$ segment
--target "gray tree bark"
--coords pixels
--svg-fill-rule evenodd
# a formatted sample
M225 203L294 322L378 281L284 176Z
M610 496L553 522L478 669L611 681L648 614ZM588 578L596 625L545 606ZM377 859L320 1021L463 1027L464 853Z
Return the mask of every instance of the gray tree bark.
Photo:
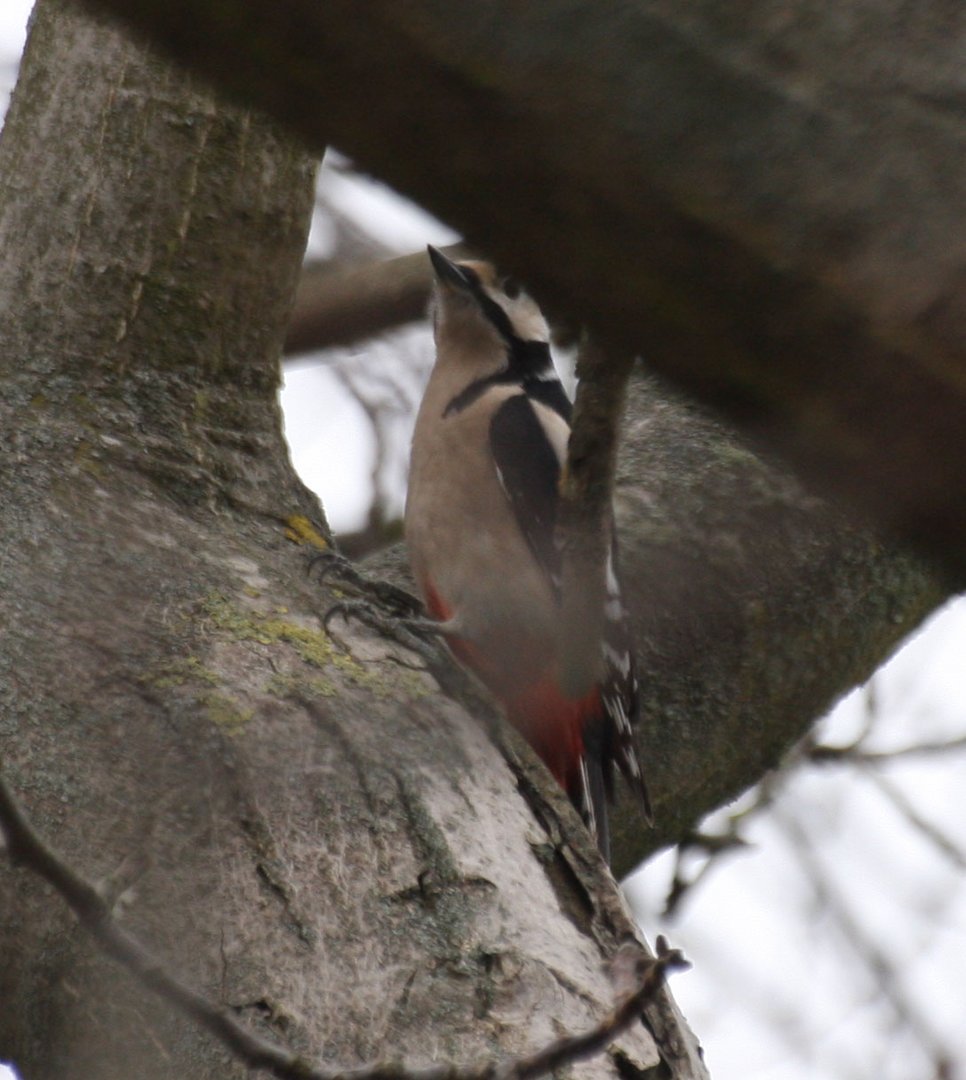
M531 762L502 757L464 708L445 698L399 646L351 625L344 653L323 630L320 616L333 597L307 578L303 551L326 537L323 514L289 467L277 405L278 357L304 242L314 169L302 150L259 117L217 104L180 74L105 26L54 0L40 0L0 149L0 334L2 363L0 507L0 757L4 774L44 837L118 901L119 917L187 981L242 1018L307 1054L350 1065L376 1058L470 1061L529 1048L589 1025L610 1005L613 991L601 964L633 930L616 889L563 798ZM50 890L3 859L0 864L0 1056L16 1063L26 1080L240 1078L246 1070L94 949ZM663 995L612 1052L573 1070L586 1077L703 1075L693 1040Z

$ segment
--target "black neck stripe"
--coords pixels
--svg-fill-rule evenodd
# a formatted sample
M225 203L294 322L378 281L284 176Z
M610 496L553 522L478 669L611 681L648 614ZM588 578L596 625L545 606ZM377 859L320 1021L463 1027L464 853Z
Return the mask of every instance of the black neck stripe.
M443 418L447 418L464 410L474 403L490 388L498 386L519 386L528 397L541 403L552 409L569 424L572 416L572 405L552 368L542 364L537 368L526 369L521 365L515 365L511 362L503 369L475 380L450 400L443 412ZM524 345L547 347L545 343L529 342ZM546 354L549 365L549 350Z
M506 365L497 371L474 381L451 399L443 413L444 418L460 412L472 404L492 386L518 384L528 395L551 405L569 421L569 403L554 370L549 344L543 341L522 339L515 331L507 313L485 290L478 273L471 267L461 265L460 269L469 290L478 304L483 315L502 338L506 354Z
M463 390L452 398L443 412L443 417L447 418L462 411L471 405L477 400L490 388L496 386L517 383L519 380L510 374L509 370L505 369L490 375L480 378L471 383Z

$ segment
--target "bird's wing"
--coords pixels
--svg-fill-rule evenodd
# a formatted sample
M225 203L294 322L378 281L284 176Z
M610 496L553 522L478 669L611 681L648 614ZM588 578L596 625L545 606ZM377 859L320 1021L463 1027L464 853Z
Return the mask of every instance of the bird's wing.
M528 395L520 394L508 398L495 412L490 423L490 447L499 480L519 526L536 560L547 574L559 600L561 581L561 555L556 533L562 459L542 419ZM617 568L617 547L615 538L608 558L604 625L601 645L604 665L600 694L604 723L589 723L583 733L591 769L595 774L582 777L584 817L592 818L595 805L599 804L601 786L613 797L613 764L617 765L637 795L647 821L653 820L649 795L633 742L633 729L639 715L639 694L628 617L622 601Z
M493 414L489 429L490 448L499 481L520 528L535 559L548 576L559 596L561 559L555 538L555 531L559 498L559 482L562 464L559 454L528 395L521 393L507 398Z

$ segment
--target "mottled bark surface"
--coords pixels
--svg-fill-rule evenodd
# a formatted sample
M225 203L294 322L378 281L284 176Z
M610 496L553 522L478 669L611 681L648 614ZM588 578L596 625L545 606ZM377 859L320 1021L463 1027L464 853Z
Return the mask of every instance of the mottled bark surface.
M277 407L278 356L307 227L314 167L300 150L252 115L221 107L110 29L42 0L0 149L0 334L2 365L0 508L0 758L5 775L43 835L83 873L119 895L119 916L185 979L248 1021L331 1063L372 1059L463 1060L518 1050L590 1024L612 1001L602 963L631 930L615 889L561 798L533 789L525 765L511 770L478 725L378 635L350 626L345 653L323 632L320 615L333 596L307 578L304 549L325 534L321 511L288 466ZM100 957L48 889L0 858L0 1058L15 1060L26 1080L168 1080L245 1075L226 1053ZM658 1064L653 1039L640 1027L612 1054L576 1068L578 1075L611 1078ZM667 1001L649 1013L675 1078L702 1074Z
M625 872L661 843L676 838L706 811L738 795L750 780L779 765L784 754L841 695L870 676L896 646L943 598L943 592L918 561L850 525L781 470L756 456L732 434L650 378L632 380L617 501L624 572L637 631L643 707L642 750L652 781L657 827L650 836L635 823L634 805L623 805L615 832L615 865Z
M276 362L299 264L313 171L302 152L249 114L221 107L108 29L43 0L0 150L0 334L2 365L0 511L0 754L6 774L44 835L88 874L121 892L121 916L196 987L297 1047L349 1064L378 1056L457 1060L524 1048L587 1024L611 1001L601 964L631 927L571 812L531 762L501 759L479 726L377 635L351 626L346 654L323 632L319 616L333 595L308 581L302 549L325 532L320 509L290 471L279 427ZM643 737L660 826L650 835L629 815L617 841L622 869L762 774L828 701L861 677L941 596L917 566L836 522L797 487L649 381L634 387L619 499L626 576L639 627L647 713ZM223 1052L97 956L53 895L0 861L0 1056L18 1061L28 1080L242 1076ZM580 1074L611 1078L656 1066L654 1045L642 1028ZM701 1074L669 1004L649 1016L675 1078ZM254 88L299 70L283 64L264 69ZM586 273L602 275L611 262L589 248ZM548 266L576 265L543 248ZM313 99L312 124L329 114Z

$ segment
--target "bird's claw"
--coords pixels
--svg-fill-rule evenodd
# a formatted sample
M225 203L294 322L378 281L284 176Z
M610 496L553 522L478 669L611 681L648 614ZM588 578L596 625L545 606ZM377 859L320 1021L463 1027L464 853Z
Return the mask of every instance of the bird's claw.
M347 557L332 549L321 552L313 552L308 558L306 564L306 571L309 578L314 574L318 574L318 583L322 585L329 576L336 574L348 584L361 588L364 583L364 578Z
M322 618L322 624L329 636L335 638L329 624L334 617L341 616L346 622L354 618L385 638L390 639L419 655L430 668L435 668L440 662L438 625L427 619L407 619L385 614L367 600L340 600L328 608Z
M331 637L330 621L337 616L341 616L347 623L352 617L389 637L388 625L390 621L387 617L381 614L367 600L358 599L354 600L340 600L329 606L322 616L322 626Z
M409 618L418 617L422 610L421 605L418 600L405 590L387 581L369 578L356 567L348 558L334 551L313 554L308 561L307 573L311 575L317 572L319 585L323 583L331 576L338 576L341 582L358 592L372 597L395 614Z

